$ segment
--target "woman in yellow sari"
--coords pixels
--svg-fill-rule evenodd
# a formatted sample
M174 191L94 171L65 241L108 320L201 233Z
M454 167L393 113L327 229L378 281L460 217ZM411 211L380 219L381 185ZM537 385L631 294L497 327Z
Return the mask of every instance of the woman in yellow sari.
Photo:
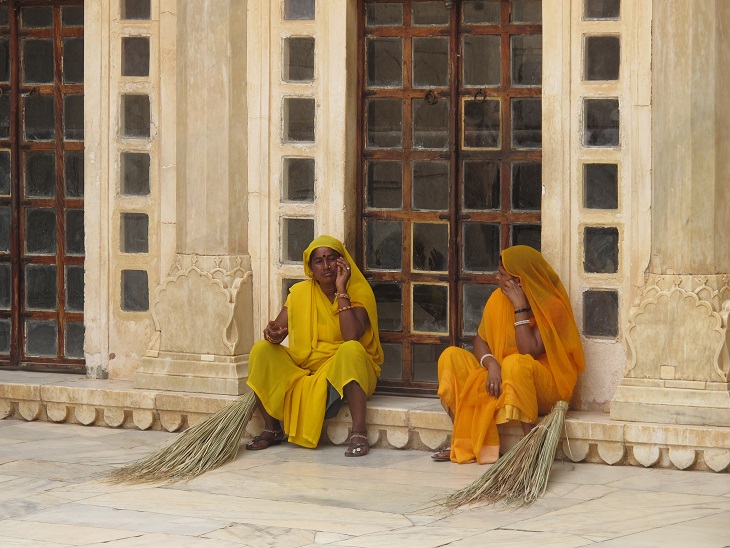
M580 338L568 296L558 276L538 251L526 246L515 246L502 251L498 279L499 286L488 299L473 347L473 353L458 347L450 347L443 352L438 361L439 397L454 423L450 448L434 455L434 460L449 460L460 463L476 461L482 464L494 463L499 457L499 436L496 425L515 420L521 422L524 434L529 432L536 422L539 414L546 414L558 400L570 401L578 376L584 370L584 358Z
M343 396L349 404L353 425L346 456L365 456L369 451L366 427L366 400L374 391L383 358L377 327L377 311L373 292L342 243L331 236L320 236L313 241L303 253L304 271L311 279L292 285L285 305L275 320L269 322L264 331L265 340L257 342L250 351L248 384L255 393L258 407L264 419L264 431L245 446L249 450L259 450L282 443L285 431L289 442L310 448L317 447L330 398L336 405ZM289 347L280 345L289 335Z

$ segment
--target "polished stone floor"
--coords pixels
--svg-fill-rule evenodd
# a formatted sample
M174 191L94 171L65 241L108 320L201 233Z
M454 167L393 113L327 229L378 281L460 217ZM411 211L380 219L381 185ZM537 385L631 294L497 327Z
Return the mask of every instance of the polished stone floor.
M434 547L527 546L594 547L667 546L717 547L730 546L730 474L555 462L548 494L530 507L514 510L485 505L470 506L449 514L436 503L440 498L471 482L486 470L482 466L432 462L427 452L375 449L365 458L344 458L344 447L326 446L311 451L286 444L257 453L242 451L234 462L185 484L162 486L114 486L99 481L112 466L143 456L176 434L5 419L0 421L0 546L174 546L265 546Z

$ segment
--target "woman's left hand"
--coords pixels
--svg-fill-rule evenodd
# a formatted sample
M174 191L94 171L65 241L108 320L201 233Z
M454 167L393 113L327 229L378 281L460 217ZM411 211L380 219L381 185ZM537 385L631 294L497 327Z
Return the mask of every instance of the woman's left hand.
M351 275L351 267L347 261L344 257L339 257L336 262L337 266L336 285L337 291L342 293L346 293L347 285Z

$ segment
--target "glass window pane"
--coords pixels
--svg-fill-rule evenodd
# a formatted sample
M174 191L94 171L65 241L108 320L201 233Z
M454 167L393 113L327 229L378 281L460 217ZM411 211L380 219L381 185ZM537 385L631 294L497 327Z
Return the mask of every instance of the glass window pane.
M149 75L150 55L150 41L149 37L122 37L122 65L121 72L122 76L133 76L144 77Z
M430 104L421 99L412 99L413 123L413 148L432 149L446 149L448 145L449 121L449 101L445 99L440 99L434 104Z
M84 343L84 335L85 331L83 322L66 322L65 339L65 356L69 358L84 358L84 351L83 347Z
M480 161L464 161L462 170L463 176L463 201L465 209L478 210L494 210L500 208L500 162Z
M9 252L11 232L11 210L9 206L0 206L0 252Z
M55 133L54 127L55 117L54 96L32 95L24 98L25 106L25 134L26 140L53 140Z
M150 98L146 95L122 95L121 121L122 131L122 137L129 138L148 138L150 135Z
M25 197L55 197L56 181L55 156L54 152L30 152L25 157Z
M618 264L619 252L618 244L619 238L618 229L614 227L586 227L584 235L584 271L591 273L614 273L618 272Z
M63 83L83 83L84 77L84 41L82 37L76 37L72 38L63 38Z
M584 195L584 207L591 209L618 209L618 164L584 164L584 181L583 185Z
M403 24L403 6L399 3L388 3L384 4L366 4L366 26L399 26Z
M281 306L283 307L289 294L291 287L295 284L303 280L297 279L284 278L282 281L282 295Z
M289 262L295 262L301 264L303 257L303 251L307 248L314 238L314 223L313 219L284 218L282 221L282 231L283 235L282 248L282 261Z
M120 248L121 252L126 253L148 253L149 249L149 243L148 238L149 226L148 215L143 213L121 213Z
M500 99L468 99L463 102L464 113L463 128L464 133L463 137L464 147L469 148L500 148Z
M6 83L10 81L10 47L8 38L4 38L0 40L0 82L4 82Z
M9 354L10 350L11 332L11 325L10 320L0 320L0 353Z
M64 153L65 192L66 197L73 198L82 198L84 195L84 155L83 151L68 151Z
M462 0L463 20L464 24L498 24L500 21L500 0Z
M618 336L618 292L611 290L588 290L583 293L583 312L584 324L583 331L585 336L606 337L614 338Z
M124 152L121 155L121 168L122 172L121 181L121 194L126 195L148 195L150 192L150 157L148 153Z
M370 99L367 103L367 147L382 148L397 148L402 146L403 136L403 103L401 99Z
M419 26L432 25L448 25L450 21L450 10L445 7L445 3L441 0L437 1L417 2L412 3L412 17L413 25Z
M512 61L512 83L516 86L540 86L542 75L542 35L518 35L511 37Z
M413 380L421 382L437 382L438 378L437 359L448 346L444 344L414 344L412 349L413 361Z
M596 80L616 80L619 78L620 58L620 36L587 36L585 39L585 57L584 78L589 81Z
M463 267L465 272L496 272L501 251L500 238L500 224L469 222L464 222L463 227Z
M283 79L286 81L313 81L314 74L315 39L311 37L291 37L285 39L283 66Z
M512 226L512 245L525 245L533 248L539 251L541 250L541 226L538 224L516 224Z
M74 27L83 26L84 22L84 10L83 6L70 6L62 8L62 25L65 27Z
M70 140L84 140L84 95L76 94L78 95L68 95L64 96L64 125L65 139Z
M67 265L65 268L66 302L66 310L74 312L83 312L84 308L84 266Z
M495 86L500 84L501 50L501 43L499 35L465 35L462 40L463 78L464 85L476 87L485 86Z
M55 265L34 265L33 264L25 266L25 277L24 284L26 307L32 310L55 310L57 307L57 269Z
M25 245L26 252L30 254L56 254L56 213L54 209L45 209L29 208L25 210L25 236L26 240Z
M286 141L299 142L313 142L315 139L315 100L310 98L284 98L284 137Z
M413 223L413 270L446 272L448 269L448 257L449 235L448 225L444 223Z
M438 37L436 38L413 38L412 42L413 52L413 87L447 87L449 83L449 38Z
M70 209L66 211L66 225L65 229L66 243L65 253L68 255L83 255L85 250L84 245L84 213L83 209Z
M0 96L0 138L5 139L9 138L10 110L10 95L6 93Z
M511 0L510 20L514 23L529 23L538 24L542 22L542 0Z
M493 292L498 286L490 284L463 284L463 305L462 332L465 336L469 335L472 336L476 334L483 315L486 302Z
M21 9L21 19L23 28L51 28L53 25L53 13L51 7L27 7Z
M285 201L308 202L313 202L314 198L315 176L315 160L312 158L283 158L283 198Z
M531 163L515 163L512 167L512 208L515 210L520 210L539 211L541 207L542 187L542 167L540 162Z
M591 19L618 19L620 16L620 0L584 0L584 18L588 20Z
M149 20L151 12L150 0L121 0L121 15L122 19Z
M5 27L6 29L9 25L9 9L7 5L0 5L0 27Z
M27 84L39 83L44 84L53 83L54 77L54 48L52 39L27 39L23 41L23 82Z
M0 309L5 310L10 310L12 302L11 297L12 286L11 269L11 265L8 263L0 263Z
M11 160L10 151L6 150L0 150L0 195L7 196L11 194L10 182L11 178Z
M541 130L542 117L541 108L541 99L512 99L512 123L513 127L512 140L512 145L517 148L540 148L542 135Z
M402 284L396 283L384 283L372 283L372 289L374 293L377 306L378 318L378 326L380 331L402 331L402 325L403 303L402 288Z
M398 209L402 208L403 201L402 194L403 170L401 161L392 161L372 160L367 162L366 167L366 185L367 207L378 209Z
M619 103L618 99L584 99L584 111L585 127L584 142L585 146L603 146L612 147L619 146L620 142L619 129Z
M402 70L402 38L370 38L366 40L367 56L367 85L370 87L400 87L403 81Z
M384 361L381 365L381 372L380 379L387 380L402 380L403 374L403 348L401 344L397 343L381 343L384 355Z
M449 209L449 162L428 160L430 161L414 161L412 179L412 208L416 210L430 210L443 211Z
M311 20L315 18L315 0L284 0L284 20Z
M141 270L121 270L121 308L125 311L147 311L149 308L148 272Z
M25 354L29 356L44 357L57 357L58 326L56 320L26 320L25 325Z
M401 222L395 221L376 221L367 221L366 226L366 265L367 269L376 270L394 270L398 271L402 269L403 226Z
M420 332L448 333L448 287L444 285L426 284L413 284L413 330Z

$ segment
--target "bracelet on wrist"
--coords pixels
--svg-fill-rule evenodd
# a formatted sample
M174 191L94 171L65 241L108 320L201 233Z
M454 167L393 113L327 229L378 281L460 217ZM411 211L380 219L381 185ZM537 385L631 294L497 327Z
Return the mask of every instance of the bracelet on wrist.
M353 309L354 308L351 304L350 306L346 306L338 309L337 312L340 313L344 311Z
M342 298L351 299L350 295L346 293L335 293L335 298L339 299Z
M524 320L521 320L514 322L514 326L516 327L522 325L528 325L530 324L530 320L528 319Z
M488 369L484 366L484 363L483 363L486 358L491 357L495 359L496 360L495 356L493 354L489 353L485 353L480 359L479 361L479 365L484 369Z
M529 312L531 309L532 308L528 306L528 307L521 308L514 311L515 314L517 314L525 312Z

